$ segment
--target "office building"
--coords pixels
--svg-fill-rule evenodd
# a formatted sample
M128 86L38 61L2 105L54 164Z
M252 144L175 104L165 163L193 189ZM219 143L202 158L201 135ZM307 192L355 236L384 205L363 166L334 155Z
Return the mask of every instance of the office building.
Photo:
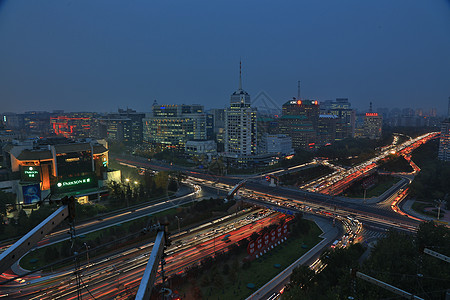
M250 105L250 95L242 89L242 77L240 71L239 82L239 89L233 93L230 98L230 107L226 108L225 127L225 155L230 157L249 156L257 154L257 118L256 114L257 112L256 108L252 108Z
M53 133L58 136L69 138L83 138L92 137L96 136L96 132L97 128L96 124L97 120L97 114L89 112L78 112L74 113L69 113L61 115L55 116L50 117L50 122Z
M159 105L156 102L152 107L152 113L146 115L143 121L143 135L144 141L150 145L155 147L184 149L187 141L192 140L206 140L207 135L206 126L206 115L203 106L199 105Z
M312 100L296 100L295 98L283 104L282 109L282 116L278 119L279 133L289 135L292 140L292 145L294 149L299 149L312 150L316 148L316 135L319 119L319 106L318 101Z
M449 96L448 109L448 113L447 117L441 124L441 128L440 139L438 156L439 160L446 161L450 161L450 98Z
M316 134L316 142L318 147L329 145L333 143L336 139L337 129L337 124L339 119L336 115L321 114L319 117L318 126Z
M335 140L341 140L346 138L350 138L354 137L355 123L355 111L351 108L351 104L347 98L338 98L334 101L330 100L325 101L321 104L321 108L322 114L333 115L337 116L336 125L336 131Z
M294 150L292 147L292 140L289 136L282 134L270 134L266 133L262 135L261 143L261 147L262 153L267 153L276 154L280 156L285 156L294 154Z
M105 116L98 118L99 137L107 139L108 141L127 144L132 144L132 120L129 118L121 116L114 114L110 114Z
M365 138L374 139L380 139L382 136L382 129L383 121L382 116L377 113L370 112L365 114L364 123L364 136Z

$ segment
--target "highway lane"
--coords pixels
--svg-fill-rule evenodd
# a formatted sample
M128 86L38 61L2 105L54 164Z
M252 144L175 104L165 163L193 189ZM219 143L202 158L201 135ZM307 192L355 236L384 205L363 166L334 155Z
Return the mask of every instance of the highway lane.
M214 255L214 251L225 251L229 245L240 240L248 237L254 232L279 221L283 216L278 213L268 213L261 219L248 219L244 216L240 217L231 224L221 226L216 233L207 228L202 234L197 233L187 238L183 238L183 243L186 247L173 246L168 252L166 268L166 275L180 272L186 267L196 263L206 256ZM118 255L91 266L83 271L82 280L87 285L90 292L98 299L109 299L124 293L135 292L138 286L147 261L151 246L149 245L130 253L126 252L122 255ZM76 299L76 280L71 271L57 276L36 280L27 285L23 285L21 293L9 297L25 299ZM84 298L89 298L89 292L85 289L80 292ZM230 234L228 243L224 238L226 234Z

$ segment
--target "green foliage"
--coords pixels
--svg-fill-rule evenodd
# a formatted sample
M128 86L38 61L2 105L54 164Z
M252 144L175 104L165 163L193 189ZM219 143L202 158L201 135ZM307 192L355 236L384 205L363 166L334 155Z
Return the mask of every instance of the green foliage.
M319 177L329 174L333 171L332 169L326 166L320 165L314 167L305 169L297 172L286 174L281 176L280 180L283 184L290 185L300 185L307 182Z
M15 202L15 194L6 192L0 190L0 217L4 217L6 216L6 212L7 206L13 205ZM1 218L1 223L3 223L3 218Z
M345 139L341 141L338 141L331 145L322 147L317 151L316 156L322 157L326 157L332 159L337 159L341 164L346 165L352 165L366 160L375 156L375 148L385 145L381 142L376 140L366 139L355 139Z
M361 272L395 286L425 299L443 299L450 282L450 269L447 264L434 257L424 254L419 250L425 247L445 255L450 256L450 229L443 226L437 226L432 222L420 224L418 232L414 235L390 231L385 238L379 239L367 260L359 265L359 258L365 249L359 244L353 245L346 249L340 249L325 251L321 256L321 260L328 265L321 273L313 275L308 267L301 267L296 269L291 277L292 281L288 289L283 295L282 299L348 299L349 295L357 299L365 299L370 300L395 298L395 294L359 279L352 279L350 275L350 269L356 268ZM356 284L353 289L353 280Z
M410 195L421 201L431 202L436 199L444 199L445 195L450 193L450 163L437 160L437 155L439 144L439 140L433 140L415 150L413 153L412 160L421 168L421 172L416 176L410 187ZM450 201L447 203L449 206Z
M357 244L345 249L338 249L330 251L325 251L321 256L321 260L328 266L320 273L316 274L306 266L300 266L294 269L291 279L292 280L281 299L347 299L351 292L350 277L349 270L357 264L358 259L365 250L361 245Z
M392 154L378 167L381 169L390 172L411 172L414 170L413 169L403 156L399 156L394 154Z

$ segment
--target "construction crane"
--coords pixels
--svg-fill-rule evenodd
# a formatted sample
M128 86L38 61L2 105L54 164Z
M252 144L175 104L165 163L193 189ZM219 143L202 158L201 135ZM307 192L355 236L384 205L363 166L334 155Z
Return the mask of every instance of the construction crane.
M75 198L66 196L61 200L63 205L54 212L37 226L31 230L0 255L0 273L7 271L12 265L30 250L44 237L48 234L57 226L66 219L69 219L71 236L73 237L74 233L74 223L73 223L75 216Z
M164 270L165 261L164 258L164 249L170 245L169 235L168 230L167 224L163 224L158 228L158 232L145 270L140 283L135 299L138 300L146 300L150 299L151 294L159 264L161 263L161 276L164 284L165 279Z
M356 277L364 280L394 293L408 299L420 300L424 300L424 299L414 295L401 289L370 276L360 272L355 269L351 269L351 273L353 277Z

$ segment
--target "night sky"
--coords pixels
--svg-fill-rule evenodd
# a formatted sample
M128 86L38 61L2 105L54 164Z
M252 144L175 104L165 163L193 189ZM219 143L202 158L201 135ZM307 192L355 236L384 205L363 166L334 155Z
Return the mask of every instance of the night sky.
M253 97L263 90L280 105L297 94L297 80L302 81L301 98L324 100L347 96L355 108L367 109L371 100L375 107L390 107L437 108L439 113L446 113L450 87L450 0L393 0L363 1L359 0L287 1L170 1L129 0L125 1L99 0L56 0L50 1L0 0L0 112L20 112L32 110L98 111L111 112L127 106L142 111L149 111L154 99L161 104L202 104L209 108L224 108L229 102L229 96L238 86L239 62L242 58L243 74L243 86Z

